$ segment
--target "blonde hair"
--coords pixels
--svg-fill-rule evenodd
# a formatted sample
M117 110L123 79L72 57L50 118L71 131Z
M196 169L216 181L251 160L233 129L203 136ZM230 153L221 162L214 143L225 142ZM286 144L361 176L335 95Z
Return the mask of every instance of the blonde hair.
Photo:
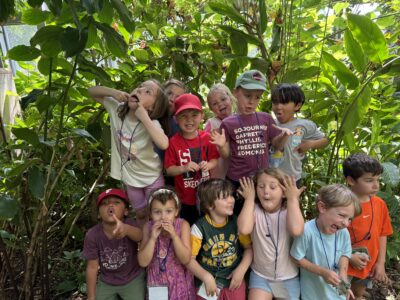
M327 209L335 207L346 207L353 204L355 209L354 217L361 213L361 208L358 197L347 187L341 184L330 184L332 185L327 185L321 188L319 191L316 202L320 202L320 201L324 204Z
M231 102L233 107L232 107L235 112L236 108L236 101L237 101L235 97L232 93L230 89L224 84L220 83L217 83L211 87L207 95L207 103L210 109L211 109L210 101L213 94L218 91L224 92L227 95Z

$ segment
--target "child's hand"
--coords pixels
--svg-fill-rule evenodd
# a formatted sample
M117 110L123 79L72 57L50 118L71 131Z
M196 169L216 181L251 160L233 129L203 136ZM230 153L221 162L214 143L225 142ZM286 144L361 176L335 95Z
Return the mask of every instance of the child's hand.
M214 277L213 277L209 272L204 280L205 287L207 296L211 296L218 295L218 290L216 282Z
M382 283L386 284L390 284L391 282L391 281L388 277L385 271L384 265L376 263L373 267L371 271L370 276L373 280L382 282Z
M208 162L206 161L201 161L198 166L199 166L200 169L205 172L209 171L208 164Z
M124 102L128 101L130 97L129 93L128 93L121 91L117 90L113 90L112 94L111 96L119 102Z
M148 116L148 112L143 106L140 102L137 102L137 107L135 111L135 115L139 121L141 121L146 117Z
M240 185L240 189L237 190L240 195L246 200L248 199L254 201L255 199L255 190L254 183L252 179L248 177L243 177L239 179Z
M177 234L175 230L173 222L169 221L162 221L161 223L162 229L163 229L167 232L168 232L172 240L173 239L177 236Z
M349 289L346 295L346 300L355 299L355 297L351 289Z
M238 289L241 285L245 274L238 268L236 268L227 278L227 279L231 279L229 290L233 291L234 290Z
M338 286L340 282L340 276L334 271L327 269L325 269L322 275L322 276L327 283L330 284L334 286Z
M360 270L366 267L367 264L369 260L369 258L365 255L359 253L355 253L351 255L350 262L353 268Z
M153 227L152 225L151 238L153 238L155 240L157 239L160 234L162 229L162 225L161 221L156 221L158 222L154 222Z
M120 239L126 236L126 226L130 226L125 224L114 215L116 214L112 214L113 217L116 222L116 226L112 233L114 238L119 239Z
M294 134L293 131L287 128L280 127L274 124L272 126L277 129L281 131L280 136L290 136Z
M305 154L307 151L312 149L312 147L313 141L309 140L302 140L301 144L297 147L293 149L294 152L298 152L300 154Z
M188 164L184 165L184 172L197 172L200 168L198 164L192 161L191 160Z
M287 199L289 201L292 199L298 199L301 197L300 196L305 189L305 187L304 186L299 189L297 188L296 181L294 176L289 176L285 175L284 180L284 185L282 186L281 187L284 192Z
M223 147L226 143L226 138L224 129L222 129L221 134L218 129L215 129L211 131L210 136L211 137L210 141L213 145L214 144L219 147Z

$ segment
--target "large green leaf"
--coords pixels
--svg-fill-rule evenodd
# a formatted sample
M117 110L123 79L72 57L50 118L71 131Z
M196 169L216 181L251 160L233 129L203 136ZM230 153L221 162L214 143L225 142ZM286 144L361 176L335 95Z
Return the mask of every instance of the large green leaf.
M19 139L24 140L30 144L31 144L34 146L39 144L39 138L37 134L34 130L27 128L23 127L19 127L19 128L16 127L12 129L13 134Z
M30 42L32 46L40 45L42 53L47 56L54 57L58 55L62 51L61 47L60 38L64 30L61 26L50 25L40 28L36 33L31 39Z
M349 13L347 17L348 21L348 26L351 31L353 36L360 44L366 54L371 61L375 63L382 64L389 54L388 48L383 34L379 28L372 20L365 16L350 14Z
M87 42L88 36L88 31L86 28L80 29L73 28L69 27L67 27L64 32L61 36L60 40L62 49L63 50L65 51L66 57L70 57L75 56L82 52L85 48Z
M50 12L46 11L42 11L39 7L33 7L35 8L30 8L23 11L21 19L23 23L30 25L37 25L42 23L45 22L50 15Z
M6 194L0 194L0 219L11 219L15 216L18 211L19 207L19 204L17 200Z
M232 32L230 36L230 44L234 54L240 55L243 56L247 56L248 48L248 44L246 40L244 39L243 38L241 34L236 32Z
M81 0L82 5L86 10L89 14L93 14L101 11L103 7L103 0Z
M106 24L102 23L96 23L97 28L103 32L104 37L106 41L107 48L111 51L112 54L120 58L126 57L128 47L123 38L120 34L116 32L113 28Z
M34 197L39 199L43 198L45 190L44 191L45 180L45 176L41 170L36 166L34 166L29 170L28 175L28 183L29 189L31 193Z
M78 61L78 69L85 77L85 72L86 72L92 75L95 75L96 79L103 85L108 86L113 86L113 84L109 75L102 68L87 60L82 56L79 56Z
M230 26L224 25L220 25L219 27L225 31L231 34L235 33L241 35L242 38L246 40L248 41L246 42L256 45L261 45L262 41L261 41L257 38L246 33L242 31L237 29Z
M149 56L146 50L140 49L134 49L133 51L134 55L139 62L144 63L148 61L149 57Z
M346 30L344 36L344 43L346 51L350 59L350 60L357 71L361 73L365 70L367 63L367 58L364 53L359 43L354 39L352 34L350 30Z
M294 69L292 69L287 72L283 75L282 82L286 82L291 83L297 82L300 80L309 79L317 75L319 71L319 67L315 66L311 66L309 67Z
M40 50L31 46L19 45L12 48L12 49L8 51L8 57L13 60L18 61L30 61L40 56Z
M112 6L111 5L110 0L104 0L103 7L99 14L98 13L99 19L100 21L104 23L109 24L112 22L114 11Z
M266 10L267 10L265 2L265 0L259 0L259 11L260 15L259 28L260 33L263 34L265 31L267 27L268 19Z
M37 107L39 112L41 113L45 111L49 108L49 106L56 103L57 102L55 98L48 95L39 95L36 100L36 107Z
M336 76L341 83L349 89L356 89L359 84L358 78L340 61L338 60L332 55L324 51L322 53L322 57L325 63L329 65Z
M125 5L121 0L111 0L112 5L116 10L117 11L121 21L126 30L130 33L134 32L135 28L135 24L133 20L130 12Z
M207 4L209 5L209 7L215 12L222 15L229 17L232 20L242 24L246 24L247 22L240 12L236 10L233 6L226 4L218 2L211 2Z
M341 129L339 133L340 135L353 134L354 129L357 127L360 122L366 115L369 105L371 98L371 91L369 87L365 86L361 92L362 87L361 86L356 90L354 91L350 97L351 101L349 105L345 109L342 120Z
M239 67L238 63L234 60L232 60L228 68L226 76L225 83L230 89L233 89L235 85L236 79L237 76L239 71Z

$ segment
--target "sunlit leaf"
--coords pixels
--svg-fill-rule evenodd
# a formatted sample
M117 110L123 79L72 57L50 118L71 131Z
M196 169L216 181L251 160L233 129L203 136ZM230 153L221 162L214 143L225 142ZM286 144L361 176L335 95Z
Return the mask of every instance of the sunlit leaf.
M148 61L149 57L147 51L142 49L134 49L133 51L134 55L138 61L143 63Z
M31 46L19 45L12 48L12 49L8 51L8 57L11 59L18 61L30 61L40 56L41 52L36 48Z
M99 15L99 20L104 23L109 24L112 22L114 11L113 7L111 5L110 0L104 0L102 10L99 12L98 17Z
M50 12L46 11L42 11L39 7L34 7L36 8L30 8L23 11L21 19L23 23L31 25L37 25L42 23L45 22L50 15Z
M350 60L357 71L361 73L365 70L367 63L367 59L360 45L353 37L351 31L347 30L346 29L344 36L344 43L346 51L350 59Z
M332 55L324 51L323 50L322 55L324 62L328 64L340 82L345 86L350 89L355 89L359 84L358 78L340 61L338 60Z
M126 56L128 47L121 35L117 33L114 29L106 24L102 23L96 23L97 28L103 32L104 37L106 41L107 48L111 51L111 53L118 57L122 58Z
M291 69L283 75L282 82L286 82L291 83L297 82L300 80L308 79L313 77L317 75L319 71L319 67L315 66L310 66L310 67L294 69Z
M118 14L123 25L128 32L131 33L135 30L135 24L133 20L130 12L125 5L122 0L111 0L111 3L118 13Z

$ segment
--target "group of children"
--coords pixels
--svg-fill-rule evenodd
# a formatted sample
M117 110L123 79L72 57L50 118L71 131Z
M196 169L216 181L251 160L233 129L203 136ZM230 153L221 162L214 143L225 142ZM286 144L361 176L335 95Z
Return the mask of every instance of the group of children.
M125 189L110 189L100 194L97 203L101 223L90 229L85 238L83 256L87 261L87 299L145 299L203 299L344 299L351 297L361 300L366 289L374 280L389 282L385 271L386 237L393 232L385 202L375 195L379 189L379 178L383 170L378 161L363 154L352 154L343 161L343 172L348 186L333 184L322 187L316 199L317 217L305 223L300 207L302 159L308 150L322 148L328 144L328 140L312 121L294 117L305 101L303 91L295 84L279 84L272 91L272 107L276 121L268 113L256 111L263 92L267 90L265 76L255 69L238 76L233 94L224 84L217 84L211 88L207 98L208 105L215 116L206 122L204 131L200 126L204 116L201 102L197 96L187 93L183 84L172 79L162 86L155 80L145 81L130 94L105 87L93 87L89 89L90 95L104 106L109 114L113 140L111 152L111 176L123 182ZM130 206L135 210L136 222L126 217ZM164 184L173 180L173 189Z

